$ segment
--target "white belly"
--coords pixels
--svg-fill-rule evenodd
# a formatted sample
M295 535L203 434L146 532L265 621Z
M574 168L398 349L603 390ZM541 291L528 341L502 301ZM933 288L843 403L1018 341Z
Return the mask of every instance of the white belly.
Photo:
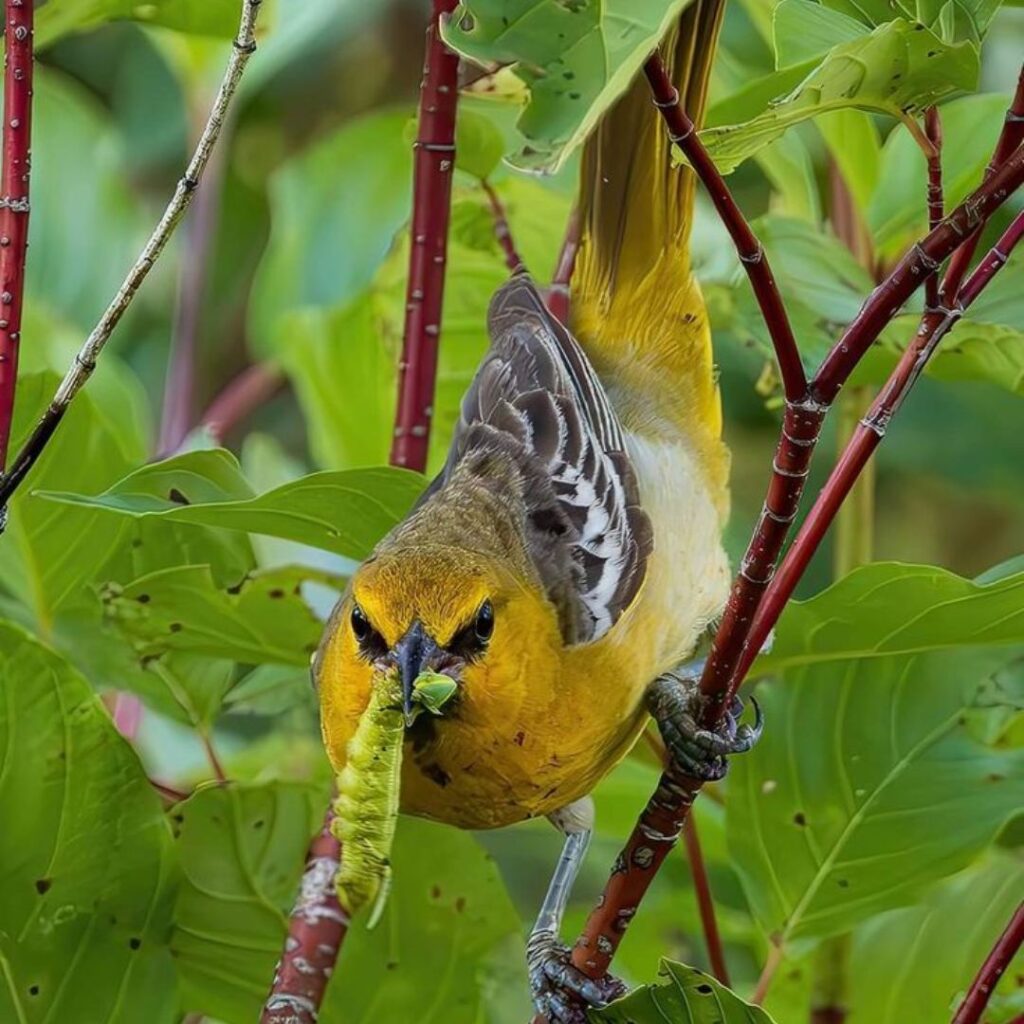
M658 675L690 657L705 628L722 613L730 585L730 572L721 537L724 524L696 460L684 440L653 439L627 431L627 445L638 480L642 505L652 522L655 548L649 561L646 579L635 606L629 610L656 624L650 639L650 654Z

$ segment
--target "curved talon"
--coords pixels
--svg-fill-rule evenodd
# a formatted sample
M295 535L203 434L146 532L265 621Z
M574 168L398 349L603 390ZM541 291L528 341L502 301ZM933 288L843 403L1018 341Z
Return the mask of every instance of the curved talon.
M749 751L755 745L763 730L763 713L757 701L751 697L755 710L754 724L740 724L738 720L744 708L744 701L736 695L731 701L727 711L715 729L706 729L698 724L705 699L699 692L698 681L678 672L660 677L652 686L649 695L649 708L658 725L674 763L684 773L706 781L718 781L726 775L730 755Z
M608 975L600 979L592 979L571 964L571 950L551 935L535 933L531 938L528 948L529 977L534 1005L538 1013L547 1018L551 1024L585 1024L587 1007L600 1007L625 994L626 988L622 982Z

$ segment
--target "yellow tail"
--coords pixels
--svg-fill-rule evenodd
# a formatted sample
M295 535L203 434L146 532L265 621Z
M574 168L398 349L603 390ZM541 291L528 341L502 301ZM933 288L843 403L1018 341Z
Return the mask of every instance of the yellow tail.
M672 165L665 126L652 103L648 83L641 72L628 91L606 115L584 149L581 173L581 246L573 282L572 303L573 327L598 372L610 387L628 428L656 430L658 421L685 426L700 451L713 462L720 447L721 416L704 301L690 270L689 244L695 188L692 171ZM725 0L695 0L663 43L660 50L689 116L699 125L704 112L710 70Z

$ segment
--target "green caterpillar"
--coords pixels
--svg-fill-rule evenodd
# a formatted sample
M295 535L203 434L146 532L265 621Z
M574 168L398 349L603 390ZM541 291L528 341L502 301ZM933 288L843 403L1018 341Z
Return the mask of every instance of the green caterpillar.
M371 903L368 928L374 927L381 916L391 885L390 854L396 828L399 805L399 786L405 724L400 681L396 672L375 674L372 684L370 701L348 746L346 763L339 777L333 832L342 844L342 859L336 882L340 902L352 915ZM437 714L456 690L456 683L446 676L424 671L416 682L413 694L419 708Z

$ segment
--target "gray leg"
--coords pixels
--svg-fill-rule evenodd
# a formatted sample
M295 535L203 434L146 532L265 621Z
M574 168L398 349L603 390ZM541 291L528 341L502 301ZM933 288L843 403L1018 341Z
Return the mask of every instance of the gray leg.
M600 1006L625 993L625 986L610 977L593 980L571 965L571 950L560 941L559 933L567 902L590 841L593 821L593 802L587 797L549 816L549 820L566 835L563 849L527 945L527 960L533 1001L539 1014L558 1024L584 1024L586 1016L585 1006Z
M736 696L717 728L713 731L702 728L699 724L705 701L699 690L699 681L704 663L703 659L682 666L661 676L651 684L647 694L648 710L657 723L663 739L675 765L686 774L705 781L717 781L726 775L728 757L733 754L749 751L760 737L763 724L760 707L753 701L756 713L754 725L738 724L744 703Z

